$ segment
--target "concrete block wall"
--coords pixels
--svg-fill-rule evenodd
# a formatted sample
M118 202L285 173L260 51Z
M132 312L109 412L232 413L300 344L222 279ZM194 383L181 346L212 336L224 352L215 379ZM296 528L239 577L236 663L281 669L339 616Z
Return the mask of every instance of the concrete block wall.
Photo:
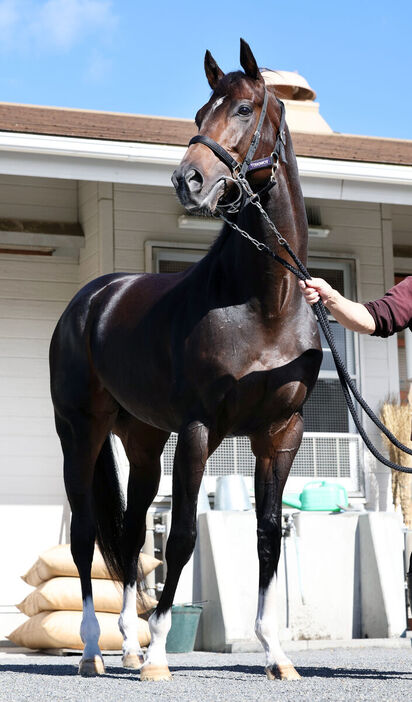
M404 540L399 515L394 513L370 513L359 517L359 544L362 557L360 561L361 599L361 632L363 638L395 637L401 635L406 627L405 589L403 580L404 564Z
M278 575L278 615L281 639L324 639L381 638L401 636L407 627L404 590L403 539L400 520L396 514L374 513L332 514L299 512L295 517L296 535L283 539ZM258 564L256 544L256 519L253 512L228 512L212 511L199 516L199 561L201 589L197 596L205 602L196 647L202 650L228 651L260 649L254 633L258 588Z

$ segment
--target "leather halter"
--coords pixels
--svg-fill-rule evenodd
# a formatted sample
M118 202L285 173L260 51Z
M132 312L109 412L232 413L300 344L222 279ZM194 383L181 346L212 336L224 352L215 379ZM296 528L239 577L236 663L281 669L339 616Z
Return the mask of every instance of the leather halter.
M256 195L265 194L275 183L275 172L279 161L287 163L285 148L286 143L285 120L285 107L283 102L276 97L281 111L280 122L273 151L269 156L253 161L253 157L257 149L260 140L262 127L267 113L268 92L265 84L264 89L264 99L258 122L246 155L242 163L235 160L223 147L208 136L198 134L191 139L188 146L193 144L200 143L208 147L228 166L233 178L239 185L242 196L237 207L238 199L233 205L237 208L229 211L239 211L245 207L253 193L246 192L251 188L245 180L246 174L259 169L271 168L271 175L268 182Z

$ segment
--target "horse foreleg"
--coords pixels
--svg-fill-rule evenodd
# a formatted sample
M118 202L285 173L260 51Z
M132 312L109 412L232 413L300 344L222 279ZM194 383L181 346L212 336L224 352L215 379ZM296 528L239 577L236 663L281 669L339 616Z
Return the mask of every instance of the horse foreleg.
M123 667L140 669L144 661L144 656L138 638L138 620L136 604L138 571L137 573L138 556L145 540L146 526L146 513L157 493L161 472L160 457L169 434L144 424L132 417L127 418L123 415L116 428L122 440L130 465L127 495L127 508L124 519L123 532L123 559L125 572L123 604L119 619L119 627L123 636L122 657Z
M124 585L123 604L119 619L119 628L123 636L122 655L122 663L125 668L140 669L144 661L144 655L139 642L138 635L138 618L136 612L136 603L137 595L136 576L129 576L130 584ZM133 571L137 570L137 563L135 560Z
M164 588L156 610L149 619L151 641L141 673L141 680L170 680L171 676L168 666L166 654L166 640L171 624L171 609L181 571L193 552L196 539L196 510L198 494L208 454L208 430L205 425L199 422L192 422L180 432L176 449L174 462L172 519L171 529L166 548L167 574Z
M138 640L138 620L136 608L138 555L144 543L146 530L145 523L147 511L157 492L160 474L160 461L157 455L150 466L131 464L128 488L128 503L124 526L124 552L125 574L123 605L119 620L119 627L124 639L123 644L123 666L129 668L140 669L144 661L143 653Z
M277 570L281 545L281 509L283 489L296 453L299 447L303 430L303 422L300 414L295 414L281 430L270 436L252 437L252 446L257 456L255 482L259 567L259 587L258 608L255 626L255 632L264 649L266 658L265 671L269 679L295 680L300 678L292 663L283 651L279 640L277 608Z

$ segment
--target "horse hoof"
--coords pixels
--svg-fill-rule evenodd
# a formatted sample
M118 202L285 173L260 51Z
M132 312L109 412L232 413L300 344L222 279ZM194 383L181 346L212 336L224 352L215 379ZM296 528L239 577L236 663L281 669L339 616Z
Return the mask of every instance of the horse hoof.
M139 670L142 666L144 662L144 658L143 655L131 654L127 654L122 657L122 663L125 668L135 669Z
M84 677L93 677L105 674L105 669L103 659L97 655L93 657L95 658L81 659L79 666L79 674Z
M265 670L267 676L269 680L299 680L301 677L292 664L287 664L283 665L279 664L280 665L275 665L266 667Z
M172 681L172 676L169 669L167 665L165 666L160 666L152 664L148 664L141 667L140 677L141 681Z

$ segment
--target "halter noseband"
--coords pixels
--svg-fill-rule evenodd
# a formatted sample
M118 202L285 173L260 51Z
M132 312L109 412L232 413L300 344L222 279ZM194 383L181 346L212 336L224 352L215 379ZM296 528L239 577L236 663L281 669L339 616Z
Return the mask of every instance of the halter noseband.
M279 160L287 164L285 148L286 143L285 128L285 110L284 103L276 97L281 110L280 122L273 151L269 156L253 161L253 157L257 149L260 140L263 123L266 116L268 100L268 92L265 84L264 89L264 99L258 122L246 155L242 163L237 162L222 146L206 135L196 135L190 140L189 145L200 143L211 149L228 167L232 174L232 180L238 185L240 193L237 199L229 205L229 212L238 212L245 207L253 196L260 195L269 190L275 183L275 172ZM269 167L272 169L269 181L259 193L253 193L246 179L246 174L253 171Z

